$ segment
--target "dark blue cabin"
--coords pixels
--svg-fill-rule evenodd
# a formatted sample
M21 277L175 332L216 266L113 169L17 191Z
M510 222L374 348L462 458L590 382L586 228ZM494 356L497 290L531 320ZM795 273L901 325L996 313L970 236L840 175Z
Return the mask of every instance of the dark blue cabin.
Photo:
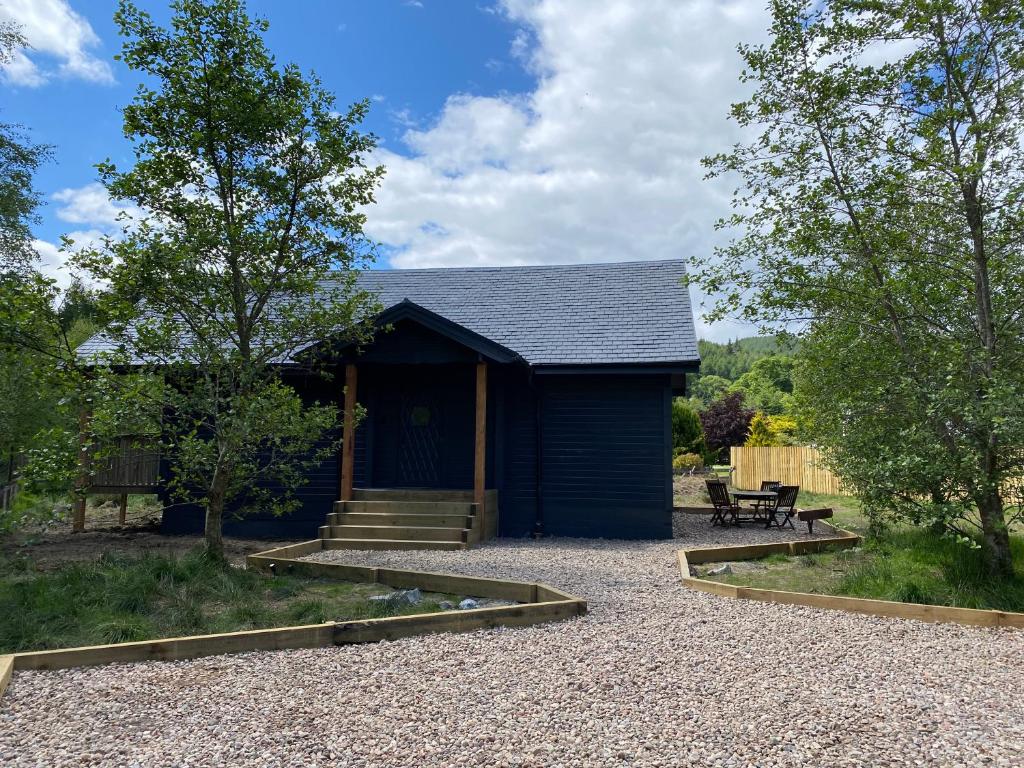
M364 348L332 350L333 382L310 376L294 377L290 383L309 400L344 402L344 381L366 411L365 419L355 427L349 455L323 463L299 492L301 508L286 517L251 516L226 522L227 533L252 537L315 537L334 501L357 489L430 489L497 493L498 535L518 537L533 534L626 538L671 537L672 486L670 413L672 395L683 394L685 374L698 369L699 360L683 262L662 261L589 265L372 271L361 274L360 286L377 292L385 310L378 320L382 331ZM166 510L162 527L169 533L202 529L202 510L177 507Z

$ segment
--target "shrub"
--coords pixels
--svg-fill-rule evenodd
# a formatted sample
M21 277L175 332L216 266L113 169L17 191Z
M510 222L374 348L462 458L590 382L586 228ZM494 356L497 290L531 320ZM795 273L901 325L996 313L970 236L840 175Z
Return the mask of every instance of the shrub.
M763 412L758 412L754 416L750 424L749 433L744 446L751 447L768 447L780 445L775 436L770 425L769 418Z
M701 455L694 453L680 453L674 457L672 464L673 470L678 471L687 471L695 469L703 469L704 465L704 461Z
M773 434L779 445L799 445L797 437L798 426L796 421L793 417L785 415L769 415L768 420L769 426Z
M701 421L709 450L714 453L717 460L728 459L728 447L744 445L754 411L743 406L743 395L737 391L726 395L712 404L699 416Z
M678 453L703 455L706 451L706 447L704 433L700 418L697 412L683 398L675 398L672 403L672 412L671 416L672 424L673 452Z
M750 422L749 432L745 445L749 447L769 447L793 445L797 444L796 436L797 426L795 419L784 415L769 415L758 411Z

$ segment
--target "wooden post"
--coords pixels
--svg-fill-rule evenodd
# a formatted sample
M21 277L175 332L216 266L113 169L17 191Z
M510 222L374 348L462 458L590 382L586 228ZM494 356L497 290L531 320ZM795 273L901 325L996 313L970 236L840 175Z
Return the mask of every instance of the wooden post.
M119 525L123 527L126 523L126 516L128 497L128 493L122 493L120 498L119 519Z
M474 466L474 493L473 498L481 514L485 498L486 458L487 383L487 362L478 362L476 369L475 453Z
M90 483L89 478L90 450L89 432L91 419L91 408L86 404L79 410L79 446L78 465L79 473L75 482L75 490L76 496L74 500L72 523L72 532L83 532L85 527L86 493Z
M340 472L341 478L340 501L352 501L353 493L354 469L354 438L357 385L357 369L355 364L349 363L345 369L345 387L343 433L343 441Z

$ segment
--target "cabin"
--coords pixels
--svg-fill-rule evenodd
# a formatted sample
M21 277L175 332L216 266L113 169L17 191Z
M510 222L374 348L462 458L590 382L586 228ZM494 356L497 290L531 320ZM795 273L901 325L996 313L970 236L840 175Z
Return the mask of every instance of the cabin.
M343 439L339 455L318 465L298 493L299 508L286 516L250 514L225 521L226 534L260 538L322 538L380 548L431 543L451 549L494 536L517 537L541 535L643 539L672 537L671 403L673 396L684 394L686 374L698 370L699 358L683 261L649 261L578 265L365 271L359 286L376 292L384 309L376 319L379 331L368 345L329 349L332 378L309 375L292 376L289 383L308 401L336 401L345 411ZM161 526L165 533L201 532L203 512L197 507L167 506ZM366 415L356 423L357 403Z

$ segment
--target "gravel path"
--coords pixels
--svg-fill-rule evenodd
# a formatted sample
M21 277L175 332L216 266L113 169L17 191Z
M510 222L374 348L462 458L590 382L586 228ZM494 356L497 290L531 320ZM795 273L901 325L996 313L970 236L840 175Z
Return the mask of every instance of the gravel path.
M1024 761L1024 632L936 625L726 599L683 589L673 555L680 543L552 539L536 542L504 540L466 552L331 552L320 558L545 581L588 598L592 612L587 617L538 627L425 637L366 646L216 657L189 662L137 664L48 673L18 673L0 705L0 766L621 766L744 766L1023 765ZM679 519L679 532L691 545L764 540L783 534L752 530L710 530L703 518Z

